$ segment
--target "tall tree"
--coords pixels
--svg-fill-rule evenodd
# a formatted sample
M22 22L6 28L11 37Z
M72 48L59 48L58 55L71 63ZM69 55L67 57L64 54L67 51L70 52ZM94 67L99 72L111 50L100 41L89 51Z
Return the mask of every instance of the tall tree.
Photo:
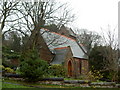
M104 56L105 57L107 58L104 60L104 70L108 70L110 73L113 80L116 80L117 79L118 71L118 64L119 66L118 61L118 40L117 31L115 27L112 31L110 24L109 26L108 24L108 28L105 29L101 28L102 32L104 30L102 38L103 38L103 42L104 42L103 44L106 48L103 50Z
M90 31L89 31L86 29L79 29L81 30L77 29L76 28L75 33L77 33L77 42L83 44L87 50L87 54L89 57L90 53L90 52L95 45L99 45L100 43L101 36L99 35L98 34L98 33Z
M19 33L16 32L18 31L12 31L10 32L9 32L5 34L6 36L6 38L2 41L4 42L2 42L4 47L8 47L9 49L14 51L15 52L20 52L21 50L21 39Z
M14 17L16 13L15 14L16 7L18 4L18 2L16 2L13 0L10 1L6 0L1 0L0 3L0 21L1 25L0 30L1 32L3 30L7 22L7 24L10 22L12 22L17 20L19 20ZM13 17L15 18L12 18Z
M6 32L13 30L13 31L16 30L20 32L23 37L27 37L27 44L25 44L25 50L33 49L37 49L40 53L40 48L48 47L44 41L43 37L41 35L40 30L42 27L43 29L45 25L49 25L53 24L57 25L57 28L60 28L62 24L67 24L69 22L73 21L74 17L74 15L70 14L70 10L68 10L67 5L68 4L61 4L54 0L47 0L43 1L39 0L35 2L30 1L28 2L24 1L26 2L21 1L19 2L12 0L8 1L2 0L1 2L0 0L1 5L0 6L0 14L1 12L0 18L1 26L1 30L2 32L5 27L5 30L7 31L3 32L3 37ZM46 50L48 49L44 49L44 51ZM9 25L9 27L6 26Z
M104 69L103 59L104 60L105 59L104 54L102 51L103 51L105 47L101 46L99 46L95 45L92 49L89 56L90 69L93 70L98 70L99 71Z
M44 2L43 1L31 2L22 2L21 5L22 5L21 9L18 9L18 10L21 14L22 15L24 16L24 22L19 22L23 25L25 25L26 29L30 31L31 34L29 39L26 45L26 48L29 49L38 48L40 51L40 47L45 47L42 44L44 43L45 46L45 43L40 33L40 29L43 28L44 28L45 25L54 24L55 24L59 27L63 24L65 24L73 20L74 16L75 15L71 15L69 10L67 10L66 4L62 4L62 5L58 3L54 0L48 0Z

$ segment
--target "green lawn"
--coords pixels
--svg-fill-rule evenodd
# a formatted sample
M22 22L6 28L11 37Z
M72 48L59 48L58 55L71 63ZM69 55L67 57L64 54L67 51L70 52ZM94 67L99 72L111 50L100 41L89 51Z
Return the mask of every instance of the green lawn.
M4 79L2 85L3 83L3 88L30 88L28 87L27 86L32 86L42 88L75 88L77 87L68 86L60 85L46 84L35 83L27 82L17 80L7 79L8 78ZM16 84L21 84L19 85L15 85L4 83L5 82ZM33 87L29 87L31 88ZM25 85L25 86L24 87L24 85ZM80 87L79 86L79 88L80 88Z
M58 85L53 85L49 84L45 85L47 84L43 84L37 83L27 82L16 80L8 79L4 79L2 84L2 87L5 88L30 88L28 87L26 86L32 86L34 87L30 87L31 88L39 87L40 88L64 88L64 86ZM11 83L16 84L21 84L19 85L14 85L10 84ZM8 82L6 83L5 83L4 82ZM23 86L24 84L25 86ZM10 83L8 84L7 83Z
M31 87L19 85L15 85L10 83L4 83L3 81L2 86L2 88L33 88Z
M25 81L20 81L20 80L13 80L12 78L11 79L8 79L8 78L4 78L4 80L2 81L3 83L2 83L2 88L34 88L35 89L35 88L39 88L40 89L41 88L42 89L42 88L81 88L81 89L92 89L92 88L95 88L95 87L66 86L66 85L41 84L40 82L32 83L32 82L25 82ZM32 87L29 86L32 86ZM96 88L98 88L96 87Z
M4 80L2 83L2 88L33 88L37 87L42 88L69 88L61 85L59 85L45 84L35 83L29 83L21 81L11 80ZM27 87L29 86L34 86L32 87ZM17 84L21 84L19 85L17 85ZM14 84L15 84L16 84L15 86ZM6 82L8 83L5 83ZM26 86L23 86L24 85Z

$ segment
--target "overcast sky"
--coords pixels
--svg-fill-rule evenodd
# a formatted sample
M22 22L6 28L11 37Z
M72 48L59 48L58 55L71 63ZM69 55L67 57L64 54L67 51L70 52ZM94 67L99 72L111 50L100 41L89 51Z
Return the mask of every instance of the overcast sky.
M118 3L120 0L59 0L62 2L68 2L70 6L70 8L73 8L73 13L77 14L76 15L76 19L77 18L71 26L74 27L76 27L82 29L82 28L87 29L92 31L96 31L98 32L100 31L100 27L105 28L107 28L108 24L111 25L112 28L116 27L118 24Z

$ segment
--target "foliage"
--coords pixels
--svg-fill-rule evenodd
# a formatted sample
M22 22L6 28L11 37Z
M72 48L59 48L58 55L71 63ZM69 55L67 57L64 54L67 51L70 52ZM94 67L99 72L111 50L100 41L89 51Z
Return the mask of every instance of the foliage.
M89 62L91 71L97 70L101 72L100 73L103 75L103 79L104 77L107 81L107 79L114 81L118 79L117 74L118 76L117 69L116 72L114 68L113 70L113 66L115 69L114 65L116 62L113 62L109 60L107 59L110 58L110 57L107 57L111 55L108 55L108 56L106 54L114 53L115 55L116 51L110 49L109 47L105 46L97 46L96 44L94 48L92 48L89 58L90 59ZM106 69L106 65L108 65L108 62L111 66L109 68L107 67ZM111 56L111 58L112 58L112 54ZM117 68L117 63L116 66ZM115 61L115 59L113 60Z
M21 74L20 69L18 66L15 71L17 75L18 74Z
M14 70L9 67L6 67L5 70L6 73L14 73Z
M20 55L16 53L13 53L9 54L5 54L4 56L9 59L17 59L21 56Z
M120 69L118 72L118 77L120 77ZM118 78L118 82L120 83L120 78Z
M21 46L20 42L21 44L20 38L18 33L14 31L10 31L12 32L7 32L6 34L5 31L3 35L2 36L2 44L3 42L2 51L2 62L5 67L9 67L13 68L17 66L18 65L16 65L12 63L11 64L11 60L16 60L17 58L17 61L20 57Z
M12 68L16 67L16 65L12 65L10 62L11 62L11 59L19 59L20 57L21 56L19 52L13 52L10 48L9 46L2 46L2 62L5 67L9 67Z
M28 81L37 81L44 76L47 72L48 65L47 62L40 59L36 51L34 50L29 52L24 55L23 56L21 59L22 61L20 67L20 71L22 76Z
M100 51L104 49L105 48L101 46L97 46L95 45L94 49L93 47L90 53L89 60L90 58L89 62L91 71L92 70L94 70L94 69L98 70L102 70L104 68L103 63L103 61L105 58L102 52Z
M64 67L65 66L63 66L59 64L56 64L49 66L48 69L50 75L59 77L63 76L61 77L65 77L66 73L66 71Z
M116 82L114 81L119 81L120 76L119 78L118 73L117 71L112 71L112 69L109 73L109 75L107 75L107 78L110 80Z
M2 65L0 65L0 69L4 69L6 68Z
M20 37L18 32L16 31L11 31L7 32L3 32L5 33L2 35L3 40L2 38L3 45L4 47L8 47L9 49L14 51L15 52L20 52L21 50L21 37Z
M2 52L3 50L2 57L5 57L9 59L19 58L20 56L21 55L17 52L15 52L8 46L2 46Z
M91 71L89 71L87 75L87 79L92 80L90 81L95 81L100 79L104 77L103 76L100 72L101 71L95 70Z
M109 75L110 75L112 81L114 81L118 79L117 77L118 73L118 66L119 68L118 63L118 51L119 47L118 42L118 37L116 36L118 36L117 32L118 32L116 28L115 26L115 28L111 28L110 24L109 26L108 24L107 28L103 28L105 29L101 28L101 29L103 33L102 36L102 42L103 42L105 47L104 48L102 52L103 54L104 52L104 57L106 57L106 59L104 61L104 69L109 71ZM104 33L103 31L104 29Z
M5 67L2 65L0 65L0 72L1 70L3 75L5 71Z
M20 42L21 44L21 39L22 38L18 37L17 33L13 32L12 31L13 35L13 42L11 46L12 50L14 50L16 52L20 52L21 51L21 47Z

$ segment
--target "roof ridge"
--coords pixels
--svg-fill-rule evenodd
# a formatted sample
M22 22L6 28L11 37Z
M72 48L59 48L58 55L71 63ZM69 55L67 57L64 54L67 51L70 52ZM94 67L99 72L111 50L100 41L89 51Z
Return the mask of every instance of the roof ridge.
M48 32L52 33L65 37L74 41L76 41L76 40L66 36L55 32L51 32L50 30L43 28L40 29L44 29L46 31L50 31ZM83 44L79 43L79 45L84 46Z

